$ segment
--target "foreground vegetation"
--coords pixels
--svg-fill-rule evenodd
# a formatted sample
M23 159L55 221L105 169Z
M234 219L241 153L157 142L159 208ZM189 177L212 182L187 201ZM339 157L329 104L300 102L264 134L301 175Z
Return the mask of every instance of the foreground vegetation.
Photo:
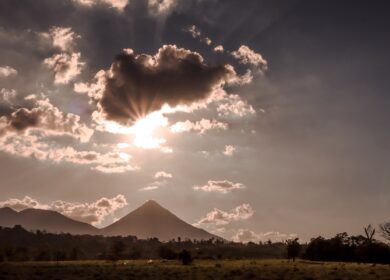
M283 260L197 260L190 265L183 266L180 262L158 260L153 262L146 260L133 260L131 261L77 261L55 262L40 262L6 263L0 264L0 279L35 279L39 280L50 279L135 279L251 279L293 279L306 280L323 279L368 280L373 279L390 280L390 265L384 265L332 262L314 262L299 260L295 262Z
M119 236L110 237L85 235L53 234L40 231L28 231L19 226L11 228L0 228L0 262L56 261L105 260L113 261L123 259L159 259L172 260L183 259L183 253L188 254L187 258L200 260L243 259L282 259L287 257L292 259L299 258L314 261L331 261L390 264L390 245L374 239L375 230L370 226L365 229L366 235L350 236L345 232L328 239L321 237L313 238L309 243L300 244L298 239L279 242L240 243L217 239L204 240L200 241L194 240L183 240L179 238L166 242L162 242L155 238L143 240L132 236L123 237Z

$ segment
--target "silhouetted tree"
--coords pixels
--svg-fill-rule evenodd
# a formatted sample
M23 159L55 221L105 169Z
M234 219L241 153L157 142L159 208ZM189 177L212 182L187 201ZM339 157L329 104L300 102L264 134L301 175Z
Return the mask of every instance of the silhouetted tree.
M291 239L286 241L287 247L287 254L288 260L292 259L293 261L294 262L295 262L295 258L299 256L301 246L298 241L300 239L298 238L294 238L296 239Z
M388 223L384 223L380 225L380 230L382 234L382 235L385 239L390 240L390 222L386 222Z
M165 245L161 246L160 246L158 254L160 258L170 260L177 259L177 255L172 249Z
M183 265L188 265L192 263L192 257L190 252L184 249L184 251L183 249L179 255L179 258L181 261Z
M66 259L90 260L97 259L114 260L128 258L156 258L160 257L173 258L173 253L180 252L184 249L188 252L189 256L195 256L202 259L221 258L237 259L260 258L281 258L286 256L287 244L279 242L259 244L253 243L244 244L237 242L220 242L216 239L194 241L190 240L183 240L179 243L176 239L166 243L161 242L157 239L137 239L133 237L113 237L46 233L45 231L35 232L28 231L20 227L13 228L0 228L0 261L24 261L28 260L47 261ZM360 235L356 236L350 236L346 233L340 233L334 237L327 239L320 237L311 240L309 244L302 246L303 255L298 255L311 260L330 261L346 261L380 263L390 263L390 246L373 238L368 234L371 243L367 242L367 236ZM189 258L184 252L179 259L187 263ZM290 251L290 259L295 255ZM372 232L367 229L367 233Z
M121 240L115 240L112 246L111 251L111 259L115 261L121 259L126 248L126 244Z
M79 252L78 248L74 247L76 248L73 248L70 255L70 259L73 260L78 260L79 256Z
M366 237L367 242L370 244L372 243L374 234L375 234L375 228L370 224L366 227L364 227L364 230Z

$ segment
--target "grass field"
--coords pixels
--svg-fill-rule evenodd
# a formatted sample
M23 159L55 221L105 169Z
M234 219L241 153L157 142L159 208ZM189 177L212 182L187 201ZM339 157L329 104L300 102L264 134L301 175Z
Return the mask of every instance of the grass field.
M390 280L390 265L379 265L348 263L333 263L311 262L299 260L294 263L283 260L246 260L196 261L191 265L185 267L176 261L154 261L150 264L145 260L138 260L134 261L119 261L115 263L103 261L52 262L0 263L0 279L33 279L42 280L49 279L53 280L60 279L122 279L220 279L266 279L270 280L283 279L311 280L322 279L339 280L343 279L352 280L368 280L372 279L385 280Z

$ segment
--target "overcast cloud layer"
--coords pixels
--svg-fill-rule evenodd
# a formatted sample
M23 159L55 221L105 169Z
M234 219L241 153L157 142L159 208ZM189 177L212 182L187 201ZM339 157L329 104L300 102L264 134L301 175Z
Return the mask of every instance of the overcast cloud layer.
M0 166L2 206L9 206L19 210L30 207L56 210L72 218L103 226L122 216L148 199L154 199L188 222L229 239L240 241L282 240L297 236L304 240L319 234L329 236L339 232L361 233L363 226L387 221L390 210L390 133L389 126L390 90L387 77L390 64L388 26L389 4L385 1L342 1L286 1L180 0L1 0L0 5Z

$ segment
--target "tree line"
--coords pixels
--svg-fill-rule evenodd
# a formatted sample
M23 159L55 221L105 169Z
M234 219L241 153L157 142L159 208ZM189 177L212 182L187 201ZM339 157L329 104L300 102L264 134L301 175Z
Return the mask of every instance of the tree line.
M76 260L89 260L94 259L114 261L122 259L166 259L170 260L179 259L185 264L189 264L194 259L237 259L260 258L288 258L294 261L296 257L316 261L336 261L382 263L390 263L390 245L375 239L375 229L370 225L364 228L364 235L350 236L345 232L328 239L320 236L312 239L308 243L300 244L298 238L274 243L270 241L257 243L251 242L245 244L236 242L226 241L214 238L200 241L187 239L183 240L179 237L168 242L161 242L157 238L139 239L134 236L116 236L110 237L86 235L56 234L39 231L29 231L19 226L11 228L0 228L0 262L15 261L53 261ZM386 239L390 241L390 223L381 225L380 230Z

